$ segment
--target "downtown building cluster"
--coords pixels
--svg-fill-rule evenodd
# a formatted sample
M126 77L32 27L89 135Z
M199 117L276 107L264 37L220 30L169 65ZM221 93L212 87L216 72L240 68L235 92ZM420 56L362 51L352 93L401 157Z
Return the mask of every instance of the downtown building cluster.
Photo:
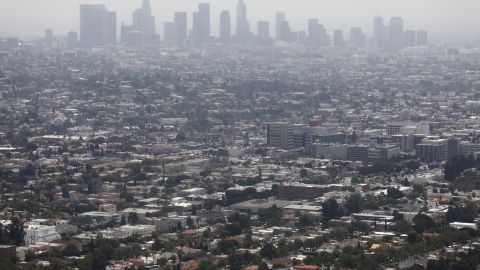
M73 31L69 32L67 38L67 47L72 48L86 48L108 46L120 44L135 47L142 46L161 45L169 47L181 47L215 43L225 44L239 44L252 43L260 45L271 45L275 43L298 44L315 48L329 47L357 49L366 49L370 51L379 51L398 52L407 47L428 46L428 31L421 30L417 31L404 29L404 20L400 17L391 18L389 25L384 23L384 17L375 17L373 23L372 34L368 35L361 27L353 27L349 29L349 37L340 29L330 31L317 19L309 19L307 29L299 31L293 30L285 12L277 12L274 23L263 19L255 25L249 22L247 15L247 6L243 0L238 1L235 19L229 10L224 10L219 14L211 14L209 3L200 3L197 10L191 14L184 12L175 12L173 21L164 22L162 40L157 29L156 19L152 14L152 8L149 0L143 0L142 6L132 13L132 25L121 24L119 33L117 33L117 21L116 12L110 11L103 5L85 4L80 6L80 33ZM51 47L54 43L53 29L47 29L45 36L46 44ZM219 25L212 25L212 16L219 16ZM218 37L212 34L211 29L217 29ZM188 28L191 21L192 29Z

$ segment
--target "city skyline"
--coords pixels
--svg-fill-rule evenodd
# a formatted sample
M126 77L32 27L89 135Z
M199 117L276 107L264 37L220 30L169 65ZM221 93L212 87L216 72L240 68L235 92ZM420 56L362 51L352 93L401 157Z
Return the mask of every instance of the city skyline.
M337 29L333 30L333 40L324 25L319 23L318 19L308 19L308 29L297 31L292 29L285 13L277 11L275 23L275 40L288 43L295 43L315 48L332 46L338 48L350 48L388 51L398 53L406 47L424 46L428 45L428 31L422 30L404 30L404 20L400 17L391 17L389 24L385 24L383 17L374 17L373 22L373 36L369 39L360 27L350 28L350 38L347 43L342 30ZM190 35L186 37L187 27L187 13L175 12L174 21L164 23L164 33L163 44L172 47L182 47L189 44L198 45L205 43L215 42L218 38L211 34L211 8L209 3L200 3L197 11L193 12L192 17L193 24ZM117 44L116 12L108 10L105 5L93 4L81 4L80 9L80 39L79 46L84 48L113 45ZM255 42L261 44L266 42L271 44L273 38L269 35L268 22L259 23L256 34L250 30L250 24L247 17L247 7L243 0L238 0L236 13L237 20L235 34L231 35L230 13L226 10L222 11L219 26L220 32L219 41L224 44L232 42L236 43ZM160 37L155 30L155 18L152 14L150 0L142 0L142 7L133 12L133 21L132 26L121 22L120 41L125 46L139 46L159 44ZM46 29L44 41L51 47L54 43L54 34L53 29ZM70 48L74 48L75 39L68 42ZM56 46L61 44L56 42Z
M332 34L334 29L342 29L346 34L351 27L362 27L366 33L374 33L371 24L371 18L377 15L387 18L401 16L405 22L405 30L418 29L426 29L438 38L448 38L456 28L462 28L463 38L475 38L480 36L479 31L474 26L478 25L480 20L475 16L473 10L480 5L470 0L466 0L461 7L456 7L466 11L459 18L449 10L454 1L443 0L437 5L435 11L429 10L429 17L422 19L419 15L428 5L429 0L423 1L413 6L413 1L389 1L389 4L382 4L381 1L373 0L362 1L362 5L349 0L336 1L342 3L334 3L330 1L321 4L315 4L313 9L304 8L300 5L294 9L289 8L293 2L288 0L276 1L274 5L268 0L257 2L246 0L247 10L247 18L251 31L256 32L258 21L270 21L270 33L275 33L275 16L277 12L285 12L292 31L305 30L308 26L308 18L319 18L319 23L326 26ZM67 4L57 0L48 0L41 3L50 2L40 6L30 0L20 0L13 3L6 3L0 4L0 36L16 35L24 39L35 39L43 36L44 29L51 28L57 34L65 34L71 30L78 31L79 4L105 4L108 10L117 12L117 32L119 32L121 23L132 24L131 13L140 7L142 0L125 3L120 3L110 0L77 0L71 1ZM225 1L205 1L193 0L180 3L172 3L168 1L152 0L152 15L156 17L155 25L158 34L163 37L164 29L164 23L173 21L175 11L181 11L188 12L188 29L192 29L192 14L201 2L210 3L210 30L213 35L218 36L221 10L229 10L232 17L236 18L237 0ZM18 14L25 11L21 8L27 5L34 7L37 12L26 19ZM54 16L45 16L50 3L65 11ZM342 4L348 4L355 9L356 13L348 12ZM231 21L232 35L236 32L236 19ZM312 4L312 0L300 0L308 6ZM334 13L336 18L325 14ZM339 12L343 12L344 16L338 16ZM22 23L17 23L18 19L23 19ZM302 18L299 14L304 14Z

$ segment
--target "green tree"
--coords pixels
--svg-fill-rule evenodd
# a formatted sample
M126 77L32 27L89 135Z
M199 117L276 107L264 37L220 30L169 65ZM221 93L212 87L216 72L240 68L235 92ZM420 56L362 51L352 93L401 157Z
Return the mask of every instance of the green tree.
M0 269L5 270L16 270L17 268L15 264L10 258L6 257L0 257Z
M387 191L387 196L388 198L396 200L404 197L403 191L402 193L399 189L393 188L388 188Z
M243 214L236 212L228 217L228 220L233 223L238 223L241 228L244 229L248 229L251 227L251 223L252 223L249 215Z
M281 222L282 213L281 209L276 206L277 205L273 205L272 207L265 209L261 209L258 211L259 219L262 222L266 222L268 225L273 226L277 225Z
M273 243L267 243L261 248L260 253L264 258L273 259L275 256L276 258L276 249Z
M107 261L105 261L105 259L100 257L100 256L95 253L88 253L83 259L79 261L79 270L105 270L107 265Z
M63 251L63 256L69 257L72 256L80 256L81 254L81 253L77 246L73 244L68 244Z
M190 215L188 218L187 216L186 224L190 229L193 228L194 228L194 221L192 217Z
M345 205L346 211L347 209L349 213L357 213L361 211L363 202L361 195L358 193L354 193L346 200Z
M203 260L199 263L198 270L216 270L217 268L211 261L207 260Z
M225 226L225 230L227 231L230 236L234 236L239 235L242 233L242 229L239 224L235 222L236 223L230 223Z
M258 266L258 270L269 270L269 267L267 263L265 262L261 262Z
M137 224L138 220L138 216L136 212L130 212L128 215L128 223L133 224Z
M69 198L70 196L69 191L66 185L63 185L61 189L62 193L62 197L65 198Z
M124 191L120 193L120 198L123 199L128 202L134 202L134 198L133 194L130 193L126 191Z
M161 250L163 245L162 246L162 242L158 239L155 239L153 244L152 245L152 250L156 251L160 251Z
M420 166L420 162L416 160L410 160L404 163L404 164L406 168L412 171L413 171L417 170Z
M224 254L230 254L234 253L238 245L236 241L230 240L222 240L218 243L217 247L220 252Z
M294 250L298 251L299 250L302 248L303 248L304 244L302 240L298 239L294 239L293 246Z
M8 236L12 244L19 246L24 242L24 238L25 234L24 227L23 223L16 217L12 217L11 220L11 224L8 225Z
M288 255L290 251L290 247L288 243L287 243L285 239L281 239L278 244L277 248L276 249L276 255L279 257L284 257L288 256Z
M49 262L50 264L48 268L48 270L64 270L69 269L69 268L66 263L62 260L58 258L52 258Z
M435 225L434 221L428 216L424 214L417 214L413 219L414 226L414 230L418 233L422 233L429 229L434 227Z
M402 233L406 233L412 229L412 227L409 222L406 222L408 221L401 219L403 220L397 220L395 223L394 230L397 232Z
M327 220L329 220L337 218L341 216L341 212L337 202L335 199L329 199L323 203L322 206L322 211L323 217Z
M176 138L177 141L185 141L186 137L186 136L184 132L181 131L177 133Z
M407 239L410 244L415 244L419 241L419 237L417 233L417 232L414 231L410 231L407 236Z
M313 216L304 214L299 217L298 227L302 228L303 227L313 226L317 221Z
M478 214L478 208L475 204L471 203L468 203L464 206L455 206L449 207L449 208L446 215L447 220L451 222L457 221L462 222L470 222L468 223L474 222L474 221Z

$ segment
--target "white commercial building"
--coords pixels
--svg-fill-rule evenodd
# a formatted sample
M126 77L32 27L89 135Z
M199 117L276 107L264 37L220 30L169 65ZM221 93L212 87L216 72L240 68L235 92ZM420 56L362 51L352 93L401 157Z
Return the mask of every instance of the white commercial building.
M114 239L121 239L126 238L130 236L138 236L142 237L149 236L154 232L155 232L155 226L153 225L126 225L116 228L112 229L104 230L100 232L105 238Z
M187 221L189 217L187 216L168 216L170 217L154 219L153 221L157 232L161 232L162 233L174 231L178 229L182 229L187 227ZM197 228L199 224L199 220L198 216L191 216L192 222L193 227Z
M25 234L24 238L26 244L35 244L41 242L49 242L60 239L60 235L57 231L55 226L39 225L29 225L25 230Z

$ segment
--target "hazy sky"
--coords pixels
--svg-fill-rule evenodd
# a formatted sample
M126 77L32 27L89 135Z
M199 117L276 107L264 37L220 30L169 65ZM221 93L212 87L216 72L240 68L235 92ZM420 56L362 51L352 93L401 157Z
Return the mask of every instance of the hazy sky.
M248 8L248 17L254 31L256 28L256 21L265 19L270 20L272 29L276 11L285 11L293 31L306 30L307 18L319 18L320 22L325 25L330 32L336 29L343 29L347 30L352 26L362 26L367 34L372 32L372 18L376 15L381 15L387 18L394 16L402 16L405 21L405 29L424 29L429 31L432 36L441 37L453 36L480 37L480 0L245 0ZM131 23L131 12L141 5L141 0L0 0L0 35L5 36L12 35L27 39L42 37L45 29L50 28L54 29L55 34L64 34L71 30L78 31L79 23L79 3L101 3L106 5L109 10L117 11L117 22ZM156 17L157 30L161 35L164 21L172 21L174 11L186 11L190 13L196 9L199 2L211 2L211 9L212 31L215 35L218 31L219 14L221 10L228 9L234 19L237 0L151 0L153 12ZM191 24L191 14L189 14L189 24Z

